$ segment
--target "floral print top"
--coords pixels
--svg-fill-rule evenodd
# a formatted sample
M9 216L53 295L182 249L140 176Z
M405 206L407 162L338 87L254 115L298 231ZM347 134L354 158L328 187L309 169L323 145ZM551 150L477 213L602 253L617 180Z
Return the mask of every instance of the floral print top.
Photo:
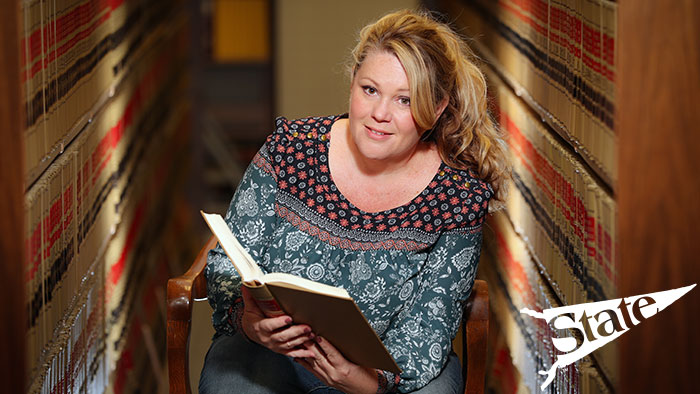
M331 126L340 115L292 120L277 118L275 130L252 161L239 185L225 217L230 228L265 272L285 272L346 289L353 298L402 370L399 376L386 372L380 373L380 387L385 391L409 392L422 387L439 374L450 352L452 340L460 323L463 303L470 294L476 272L481 246L481 228L493 192L490 185L478 179L472 171L454 169L443 163L428 186L409 203L383 212L369 213L357 208L344 197L333 182L328 165L328 152ZM216 335L233 334L238 330L242 308L239 276L221 247L210 250L205 272Z

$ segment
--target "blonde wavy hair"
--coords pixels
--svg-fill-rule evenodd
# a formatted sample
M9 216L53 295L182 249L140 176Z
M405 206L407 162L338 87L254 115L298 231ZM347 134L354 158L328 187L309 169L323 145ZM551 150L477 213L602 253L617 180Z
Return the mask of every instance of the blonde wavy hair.
M501 134L488 113L487 86L484 76L475 63L477 59L464 40L448 26L437 21L425 11L402 10L386 15L374 23L363 28L360 33L359 42L353 50L350 70L352 79L368 54L376 50L385 51L396 55L406 72L409 83L411 113L417 125L424 130L423 139L435 142L442 160L452 167L463 169L474 169L480 178L492 186L496 201L504 202L506 191L505 183L510 179L511 167ZM447 105L440 117L436 119L437 109L447 99Z

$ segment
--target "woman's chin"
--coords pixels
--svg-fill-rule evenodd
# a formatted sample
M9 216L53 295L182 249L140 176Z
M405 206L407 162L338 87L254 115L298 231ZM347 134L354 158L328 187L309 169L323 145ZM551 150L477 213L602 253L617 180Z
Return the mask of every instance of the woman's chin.
M366 140L359 144L358 148L359 152L365 159L381 161L390 158L392 154L393 147L386 141L382 141Z
M375 152L363 152L361 151L360 153L365 160L372 161L380 162L388 159L388 155L385 154L387 153Z

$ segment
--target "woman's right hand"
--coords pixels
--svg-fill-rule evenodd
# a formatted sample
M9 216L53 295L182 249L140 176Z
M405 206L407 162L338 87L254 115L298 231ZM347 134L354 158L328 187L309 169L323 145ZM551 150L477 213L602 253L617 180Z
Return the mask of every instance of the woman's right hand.
M248 290L244 285L241 288L244 304L243 314L241 323L244 333L250 340L259 344L275 352L294 358L313 357L314 353L310 350L305 349L302 345L308 341L313 340L314 336L310 326L303 324L292 324L292 318L286 315L270 318L266 317Z

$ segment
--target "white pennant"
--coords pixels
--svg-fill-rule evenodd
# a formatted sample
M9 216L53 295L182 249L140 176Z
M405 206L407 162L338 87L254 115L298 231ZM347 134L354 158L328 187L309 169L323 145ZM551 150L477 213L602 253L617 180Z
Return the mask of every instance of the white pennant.
M694 288L696 284L684 287L665 291L603 301L579 304L548 309L538 312L525 308L519 311L535 318L544 319L556 329L578 330L583 338L583 342L579 346L575 337L552 338L553 345L564 354L557 355L557 360L548 371L538 371L543 375L548 375L541 387L543 391L552 382L556 374L556 369L566 367L604 345L614 340L634 326L661 311Z

